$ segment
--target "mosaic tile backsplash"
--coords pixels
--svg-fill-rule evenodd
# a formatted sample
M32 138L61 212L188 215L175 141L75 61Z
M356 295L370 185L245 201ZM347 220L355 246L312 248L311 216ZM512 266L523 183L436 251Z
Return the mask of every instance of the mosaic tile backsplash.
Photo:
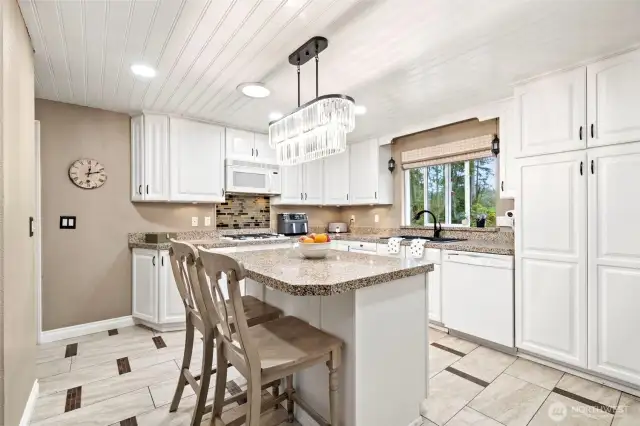
M231 195L227 194L225 202L217 205L216 214L216 228L228 229L270 228L270 202L268 197L256 196Z

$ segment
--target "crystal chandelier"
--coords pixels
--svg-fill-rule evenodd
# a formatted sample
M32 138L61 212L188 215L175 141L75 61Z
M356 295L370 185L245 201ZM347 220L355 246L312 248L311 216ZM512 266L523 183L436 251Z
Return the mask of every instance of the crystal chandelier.
M289 62L297 67L298 89L298 107L289 114L269 124L269 142L271 147L276 149L277 160L279 165L296 165L344 152L347 146L346 135L355 128L355 100L349 96L336 94L318 96L318 68L319 60L318 56L328 45L328 39L321 37L313 37L289 56ZM300 106L300 66L309 61L314 56L316 60L316 99Z

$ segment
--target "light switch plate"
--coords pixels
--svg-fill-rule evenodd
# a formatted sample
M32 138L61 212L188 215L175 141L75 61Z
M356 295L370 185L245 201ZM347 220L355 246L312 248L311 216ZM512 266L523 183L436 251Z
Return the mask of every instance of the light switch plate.
M374 223L378 223L379 221L379 216L380 215L376 214L374 216Z
M198 226L198 217L192 217L192 219L191 223L193 227Z
M211 226L211 217L209 216L205 216L204 219L204 225L207 226Z

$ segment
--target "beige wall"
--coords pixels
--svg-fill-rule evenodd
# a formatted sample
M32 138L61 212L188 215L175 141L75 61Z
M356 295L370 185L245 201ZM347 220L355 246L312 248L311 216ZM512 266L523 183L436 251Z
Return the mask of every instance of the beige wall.
M489 120L481 122L477 120L471 120L442 127L397 139L392 146L392 155L398 164L394 174L394 203L390 206L362 206L343 208L341 212L341 221L349 223L351 216L355 215L355 226L386 228L393 228L401 226L402 214L403 180L403 171L401 167L401 152L428 146L432 146L478 136L496 133L496 120ZM505 211L513 208L513 200L498 200L497 214L502 215ZM379 222L375 223L375 214L379 215Z
M2 32L1 43L2 56L0 89L2 98L0 150L0 322L0 359L0 388L4 395L0 403L0 422L11 426L19 424L35 379L36 319L36 308L34 279L35 251L34 238L29 237L28 230L29 217L35 217L35 169L34 126L34 74L32 50L16 0L1 0L0 7Z
M43 331L123 316L131 315L131 252L127 245L127 234L133 232L191 230L191 216L198 216L200 225L204 223L204 216L211 216L215 226L215 209L213 205L197 204L135 203L130 202L130 120L128 115L37 99L36 104L36 117L41 123L43 244L43 292L42 297ZM68 167L73 161L87 157L95 159L105 166L108 177L104 186L94 190L84 190L76 187L68 178ZM77 215L77 230L59 230L60 215Z

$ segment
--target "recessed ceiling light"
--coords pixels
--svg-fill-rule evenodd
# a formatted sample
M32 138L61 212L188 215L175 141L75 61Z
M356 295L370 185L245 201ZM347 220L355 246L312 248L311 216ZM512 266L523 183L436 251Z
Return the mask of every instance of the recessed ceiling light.
M156 70L148 66L141 64L135 64L131 66L131 69L134 74L139 76L148 78L152 78L156 76Z
M263 98L269 96L270 91L265 85L261 83L254 82L252 83L245 83L241 84L236 88L239 90L245 95L249 97L256 98Z
M269 120L271 121L275 121L281 119L283 116L283 114L279 112L273 112L269 114Z
M366 113L367 111L366 107L362 105L356 105L354 111L356 115L362 115Z

